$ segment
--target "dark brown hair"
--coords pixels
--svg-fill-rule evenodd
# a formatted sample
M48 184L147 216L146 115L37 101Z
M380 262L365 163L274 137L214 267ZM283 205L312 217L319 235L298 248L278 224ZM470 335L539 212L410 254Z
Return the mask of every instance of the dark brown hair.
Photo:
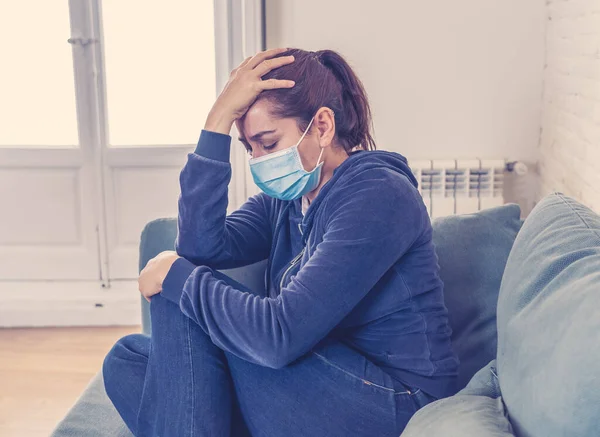
M293 55L296 59L291 63L277 68L262 76L263 80L274 78L296 81L294 87L265 90L260 93L257 100L267 99L272 106L271 115L278 118L296 118L299 131L305 131L311 119L319 108L325 106L333 109L336 129L335 140L348 152L354 149L375 150L376 146L372 136L372 116L366 92L363 85L345 59L337 52L330 50L322 50L315 52L292 48L278 55L283 56Z

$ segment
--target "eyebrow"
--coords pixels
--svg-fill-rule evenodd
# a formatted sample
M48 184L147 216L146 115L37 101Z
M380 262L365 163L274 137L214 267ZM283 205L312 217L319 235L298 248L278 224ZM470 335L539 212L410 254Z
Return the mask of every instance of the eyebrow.
M266 131L262 131L250 137L250 140L254 141L258 141L265 135L270 134L276 132L276 130L270 130ZM242 137L237 138L242 142L248 142Z

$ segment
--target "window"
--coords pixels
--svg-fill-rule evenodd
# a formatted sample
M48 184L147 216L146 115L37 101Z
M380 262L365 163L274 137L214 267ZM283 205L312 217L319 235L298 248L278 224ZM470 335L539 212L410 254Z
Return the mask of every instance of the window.
M102 4L102 21L104 45L109 141L110 146L138 146L194 144L197 140L201 127L216 97L215 80L215 58L213 1L209 0L173 0L168 2L149 0L105 0Z
M30 0L28 1L8 1L0 2L0 52L2 56L0 77L0 147L76 147L79 143L78 139L75 100L74 73L71 46L67 43L70 33L68 1Z

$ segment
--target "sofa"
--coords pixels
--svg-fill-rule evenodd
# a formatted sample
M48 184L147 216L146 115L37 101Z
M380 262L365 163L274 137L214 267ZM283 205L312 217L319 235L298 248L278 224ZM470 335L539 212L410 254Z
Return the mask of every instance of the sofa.
M401 437L457 436L587 437L600 436L600 336L600 217L576 200L556 191L544 197L525 220L521 219L519 205L508 204L470 214L454 215L433 220L434 242L444 285L454 348L460 360L458 394L426 405L414 415ZM53 431L52 437L132 436L104 392L102 376L100 370L66 416ZM159 252L173 249L177 229L175 218L163 218L148 223L142 233L140 248L140 269ZM224 272L253 290L262 290L265 262ZM150 335L148 303L141 297L143 331Z

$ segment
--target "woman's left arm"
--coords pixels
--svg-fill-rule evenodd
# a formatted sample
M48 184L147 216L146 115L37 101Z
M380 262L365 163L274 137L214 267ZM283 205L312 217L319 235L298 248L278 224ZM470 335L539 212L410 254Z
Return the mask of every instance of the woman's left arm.
M378 171L371 181L360 178L332 205L328 206L328 219L323 239L311 257L276 298L266 298L238 290L214 277L211 269L204 266L196 266L182 257L175 262L164 281L161 294L178 305L184 313L202 327L216 345L247 361L273 368L281 368L306 353L335 327L372 288L389 268L410 248L422 231L424 207L419 193L404 176Z

